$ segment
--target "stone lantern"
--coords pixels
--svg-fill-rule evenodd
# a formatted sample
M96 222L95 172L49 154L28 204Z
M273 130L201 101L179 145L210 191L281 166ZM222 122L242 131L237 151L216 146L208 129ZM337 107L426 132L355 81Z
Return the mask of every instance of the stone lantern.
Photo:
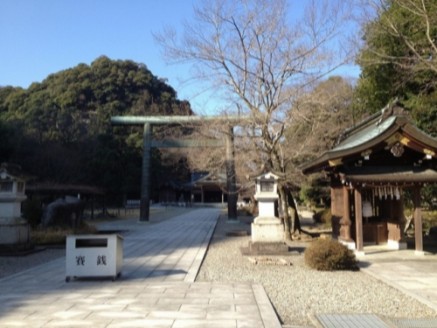
M26 221L21 218L21 203L26 199L25 190L26 177L21 174L21 169L19 166L10 164L2 163L0 166L0 246L27 245L29 244L30 228Z
M277 189L279 177L271 172L268 172L255 178L256 186L256 192L254 196L258 203L259 213L252 224L251 229L252 240L251 249L257 251L266 251L270 252L281 251L285 251L288 249L284 243L284 228L280 219L275 216L275 204L279 197L278 196Z

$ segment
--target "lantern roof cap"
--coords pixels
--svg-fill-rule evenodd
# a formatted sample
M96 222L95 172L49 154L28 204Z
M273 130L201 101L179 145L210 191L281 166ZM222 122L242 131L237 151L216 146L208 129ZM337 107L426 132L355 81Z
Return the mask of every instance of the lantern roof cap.
M255 180L279 180L280 178L280 177L272 172L269 171L269 172L264 173L255 177Z

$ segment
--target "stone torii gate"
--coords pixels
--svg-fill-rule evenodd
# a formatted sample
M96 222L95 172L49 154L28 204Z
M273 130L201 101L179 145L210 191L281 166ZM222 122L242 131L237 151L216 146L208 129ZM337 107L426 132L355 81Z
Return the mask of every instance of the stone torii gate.
M216 117L210 116L203 117L197 116L113 116L111 120L112 125L141 125L144 127L143 134L143 148L142 171L140 211L140 222L145 222L149 221L150 205L150 179L151 147L162 148L201 147L201 146L208 147L226 146L226 169L228 196L228 220L237 220L237 200L234 153L234 138L233 129L234 125L245 119L239 116ZM156 140L152 140L152 125L186 124L199 124L203 122L215 122L228 122L228 132L225 134L226 138L225 142L218 140L166 140L160 141Z

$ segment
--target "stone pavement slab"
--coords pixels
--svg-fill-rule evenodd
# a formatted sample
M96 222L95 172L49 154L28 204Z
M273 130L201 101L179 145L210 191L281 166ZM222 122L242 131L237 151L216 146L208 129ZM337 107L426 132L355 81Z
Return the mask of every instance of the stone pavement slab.
M363 271L368 273L390 285L413 297L437 311L437 271L427 273L426 270L433 266L429 263L415 263L409 262L407 263L374 263Z
M257 284L241 283L212 283L194 282L217 221L219 213L217 209L199 209L156 224L131 224L130 231L124 235L124 262L121 278L113 282L107 279L79 279L65 282L65 257L0 280L0 327L153 327L231 327L235 328L250 327L272 328L281 326L272 306L262 286Z
M373 314L349 314L351 315L343 314L319 314L321 315L316 315L316 317L324 328L391 328L384 321L377 316Z
M382 250L377 247L369 247L365 256L359 258L360 262L360 267L363 272L367 273L389 285L416 299L426 305L437 311L437 255L429 253L423 256L415 255L414 250L404 250L392 251Z
M433 328L437 327L437 319L411 319L398 318L394 319L389 320L392 324L394 327L401 328Z
M270 306L270 312L264 310L265 292L259 295L260 291L264 291L261 286L241 283L235 284L170 282L158 283L104 282L97 288L89 288L82 286L80 280L66 285L56 293L41 293L29 299L24 295L14 294L1 294L2 314L0 321L0 327L28 326L37 327L66 326L130 327L275 327L274 320L271 325L269 315L274 314ZM263 310L268 315L263 318ZM222 292L225 286L226 293Z

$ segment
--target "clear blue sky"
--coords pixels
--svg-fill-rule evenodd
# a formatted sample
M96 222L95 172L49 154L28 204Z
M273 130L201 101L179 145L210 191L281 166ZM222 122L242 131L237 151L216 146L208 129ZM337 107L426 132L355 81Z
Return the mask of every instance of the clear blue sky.
M0 85L10 85L27 87L33 82L40 82L49 74L84 63L88 64L102 54L114 59L129 59L146 64L155 75L162 77L173 75L174 67L167 67L161 59L159 50L153 40L152 31L158 32L165 25L176 25L192 14L192 0L131 0L127 1L115 0L0 0L0 43L2 47L0 54Z
M180 98L191 101L194 109L207 105L196 97L197 92L194 87L181 83L188 78L188 68L181 66L167 66L161 57L160 50L153 39L152 32L159 32L166 24L178 28L186 18L188 21L193 14L193 4L202 0L46 0L0 0L0 43L2 47L0 54L0 86L12 85L26 88L33 82L40 82L50 74L84 63L89 64L100 55L105 55L112 59L129 59L146 65L154 75L168 79L168 83L177 91Z

